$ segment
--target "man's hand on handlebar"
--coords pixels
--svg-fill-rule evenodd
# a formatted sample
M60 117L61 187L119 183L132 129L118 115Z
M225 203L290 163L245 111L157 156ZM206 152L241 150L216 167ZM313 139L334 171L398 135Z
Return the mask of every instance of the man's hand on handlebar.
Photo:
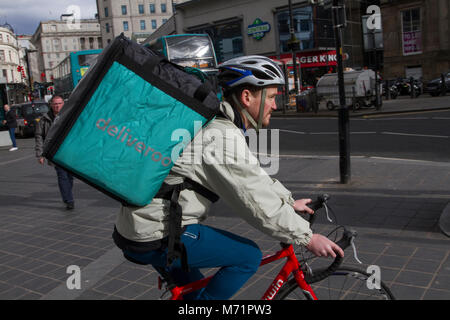
M322 235L318 234L313 234L309 244L305 247L315 255L319 257L326 257L330 256L335 258L337 253L342 257L344 257L344 251L335 243L326 237Z
M314 212L311 208L306 205L312 203L312 199L299 199L301 200L296 200L294 204L294 210L298 212L305 212L309 214L314 214Z

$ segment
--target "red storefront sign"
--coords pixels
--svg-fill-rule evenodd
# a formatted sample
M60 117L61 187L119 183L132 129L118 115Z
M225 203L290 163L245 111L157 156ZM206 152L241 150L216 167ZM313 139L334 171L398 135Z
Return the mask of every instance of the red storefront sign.
M337 66L336 57L336 50L331 50L329 51L325 51L303 52L305 53L300 52L296 54L297 58L300 63L301 68L321 67L332 66ZM283 54L278 58L275 56L271 56L270 58L281 61L287 64L292 64L292 54Z

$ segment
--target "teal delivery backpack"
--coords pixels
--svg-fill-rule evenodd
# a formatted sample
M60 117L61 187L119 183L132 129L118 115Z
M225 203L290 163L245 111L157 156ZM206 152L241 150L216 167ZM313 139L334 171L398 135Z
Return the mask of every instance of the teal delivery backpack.
M195 75L185 72L183 68L172 63L151 50L120 35L105 48L74 90L50 129L44 144L44 157L73 174L74 176L126 205L141 206L149 204L161 188L164 180L184 148L190 141L184 141L179 137L173 138L172 133L178 129L188 130L191 138L219 113L219 100L208 80L202 81Z

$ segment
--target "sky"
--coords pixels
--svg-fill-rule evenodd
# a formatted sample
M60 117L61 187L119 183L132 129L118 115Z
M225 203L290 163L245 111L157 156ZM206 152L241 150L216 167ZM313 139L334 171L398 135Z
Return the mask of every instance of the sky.
M6 22L12 26L16 34L20 35L22 34L33 35L39 25L40 21L55 20L59 20L61 15L73 10L79 10L80 18L95 18L95 14L97 13L96 0L0 0L0 25L2 25Z

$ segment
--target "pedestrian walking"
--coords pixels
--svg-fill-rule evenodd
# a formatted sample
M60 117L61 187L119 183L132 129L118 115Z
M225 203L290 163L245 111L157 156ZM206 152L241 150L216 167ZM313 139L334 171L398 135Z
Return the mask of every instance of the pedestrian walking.
M35 146L36 156L40 164L44 165L45 159L43 156L43 149L45 138L52 124L58 116L60 111L64 105L64 100L59 96L53 96L49 103L51 108L49 112L45 114L37 124L35 134ZM73 186L73 176L59 166L55 165L58 181L58 185L63 202L65 203L68 210L74 209Z
M9 131L10 136L12 143L12 148L9 149L9 151L14 151L18 150L15 137L15 130L17 127L17 123L16 116L14 110L11 110L10 106L7 104L4 105L5 116L5 120L3 120L3 124L7 126Z

